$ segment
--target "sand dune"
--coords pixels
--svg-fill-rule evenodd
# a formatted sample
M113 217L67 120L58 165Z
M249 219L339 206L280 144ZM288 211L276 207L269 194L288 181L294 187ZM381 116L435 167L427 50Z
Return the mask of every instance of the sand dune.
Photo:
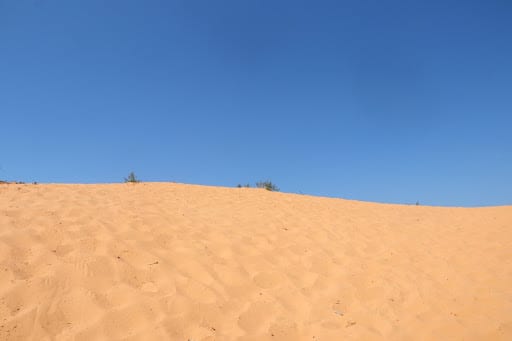
M100 185L0 185L0 340L379 340L512 340L512 207L474 208L442 208L378 204L271 192L257 189L237 189L163 183Z

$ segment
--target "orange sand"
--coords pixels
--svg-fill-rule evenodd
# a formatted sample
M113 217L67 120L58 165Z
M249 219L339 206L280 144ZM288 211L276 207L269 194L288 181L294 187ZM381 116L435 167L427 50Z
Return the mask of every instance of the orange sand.
M512 207L472 208L440 208L378 204L271 192L257 189L224 188L162 183L101 185L0 185L0 340L7 340L403 340L512 340Z

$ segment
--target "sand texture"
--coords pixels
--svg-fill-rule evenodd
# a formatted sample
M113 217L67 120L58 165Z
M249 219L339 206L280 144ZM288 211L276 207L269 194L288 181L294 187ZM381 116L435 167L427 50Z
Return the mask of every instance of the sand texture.
M443 208L380 204L270 192L259 189L209 187L168 183L96 185L0 185L0 340L302 340L512 340L512 207L470 208Z

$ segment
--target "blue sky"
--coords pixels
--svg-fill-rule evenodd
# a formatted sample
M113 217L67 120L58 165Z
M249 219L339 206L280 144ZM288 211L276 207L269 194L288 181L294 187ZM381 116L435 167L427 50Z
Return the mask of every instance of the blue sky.
M132 170L145 181L170 181L225 186L271 178L283 191L382 202L461 206L512 204L512 2L506 0L474 1L190 1L114 1L0 0L0 179L29 181L77 183L119 182Z

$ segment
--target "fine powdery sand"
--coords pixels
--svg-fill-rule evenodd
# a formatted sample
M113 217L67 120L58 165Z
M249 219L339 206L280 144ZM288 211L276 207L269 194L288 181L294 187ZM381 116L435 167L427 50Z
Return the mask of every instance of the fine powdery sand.
M259 189L210 187L169 183L138 183L97 185L0 185L0 340L305 340L512 340L512 207L468 208L447 208L380 204L271 192Z

